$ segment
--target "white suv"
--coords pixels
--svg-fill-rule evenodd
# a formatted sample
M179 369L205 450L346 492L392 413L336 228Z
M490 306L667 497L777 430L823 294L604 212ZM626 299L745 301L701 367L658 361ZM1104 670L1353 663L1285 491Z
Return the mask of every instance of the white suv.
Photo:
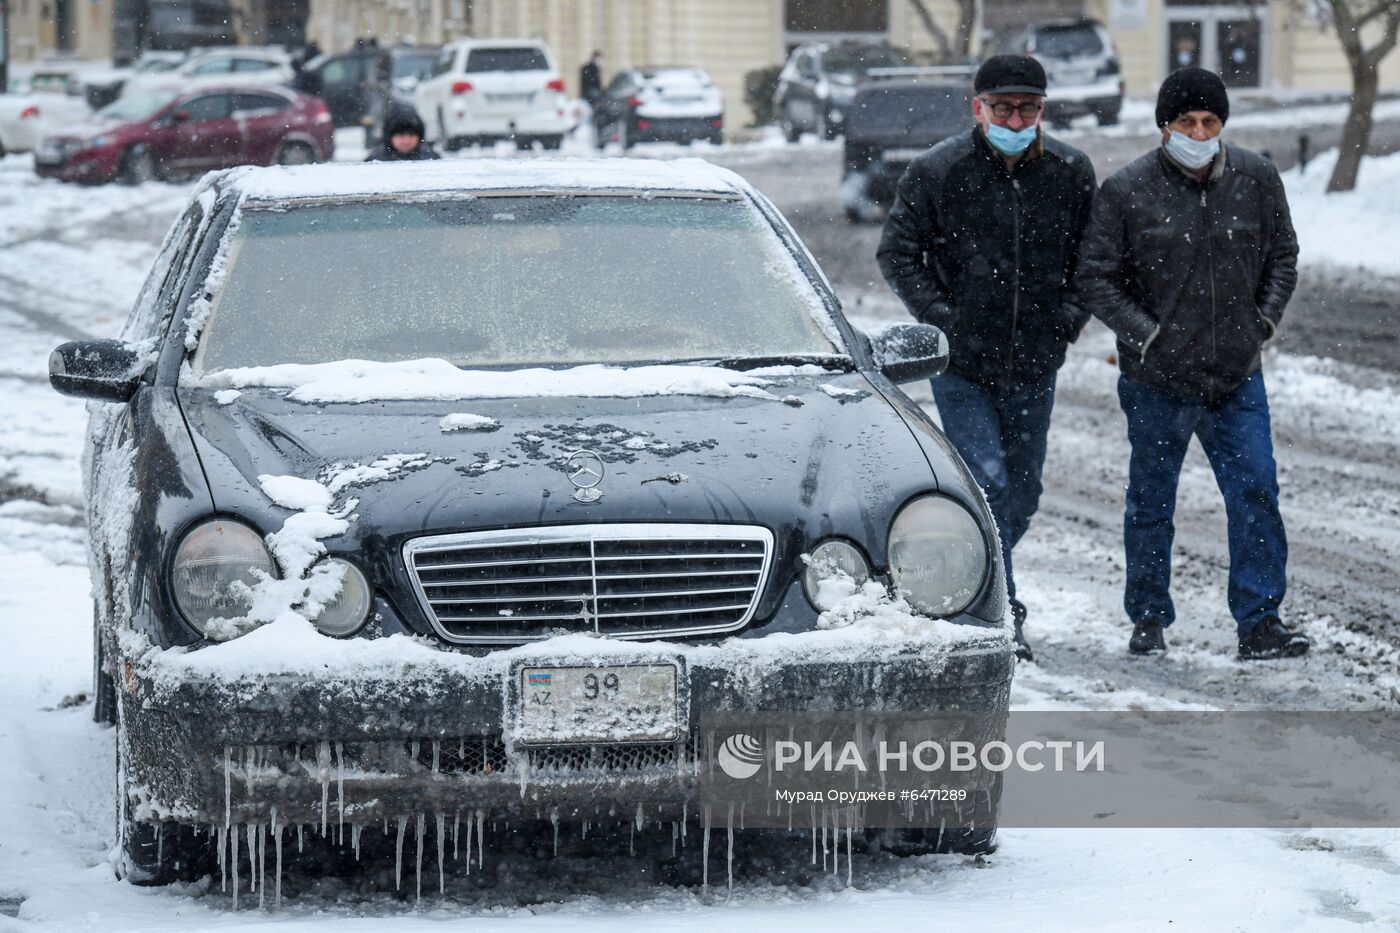
M529 149L537 139L547 149L559 149L564 135L572 126L563 80L548 48L537 40L461 40L444 45L429 77L420 84L415 95L416 108L426 124L429 138L450 151L475 143L486 143L512 138L520 149Z

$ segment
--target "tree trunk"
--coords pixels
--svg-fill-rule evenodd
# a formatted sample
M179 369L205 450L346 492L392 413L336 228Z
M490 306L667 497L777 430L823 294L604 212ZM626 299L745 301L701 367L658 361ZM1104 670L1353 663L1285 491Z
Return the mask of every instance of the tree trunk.
M1373 125L1373 108L1377 98L1378 86L1377 68L1367 62L1351 60L1353 87L1349 110L1339 144L1339 157L1327 187L1328 192L1352 191L1356 187L1361 162L1368 149Z
M938 57L941 62L946 63L952 59L952 51L948 35L935 21L923 0L909 0L910 5L921 23L934 40L938 48Z

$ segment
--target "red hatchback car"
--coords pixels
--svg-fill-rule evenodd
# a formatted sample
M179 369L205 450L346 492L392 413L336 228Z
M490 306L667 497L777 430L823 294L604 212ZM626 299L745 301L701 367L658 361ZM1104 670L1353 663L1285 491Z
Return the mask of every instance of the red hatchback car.
M298 164L331 159L334 149L332 120L326 105L320 100L282 87L260 86L149 90L123 97L94 114L89 121L68 126L43 139L33 154L37 174L69 181L100 182L120 179L132 184L160 177L191 175L242 164Z

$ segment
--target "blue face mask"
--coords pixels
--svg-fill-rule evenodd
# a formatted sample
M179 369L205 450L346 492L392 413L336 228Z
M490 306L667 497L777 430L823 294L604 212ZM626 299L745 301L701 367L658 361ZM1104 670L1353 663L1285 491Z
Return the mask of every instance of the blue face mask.
M1173 129L1165 145L1168 156L1179 165L1191 171L1198 171L1211 163L1219 152L1219 138L1214 138L1201 142L1174 130Z
M1017 131L990 122L986 129L986 136L991 145L1006 156L1016 156L1022 154L1035 140L1037 136L1037 126L1030 126Z

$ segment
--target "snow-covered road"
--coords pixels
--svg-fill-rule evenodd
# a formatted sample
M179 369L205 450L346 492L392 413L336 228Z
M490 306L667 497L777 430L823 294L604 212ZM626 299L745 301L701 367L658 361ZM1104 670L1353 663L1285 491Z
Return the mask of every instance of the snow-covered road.
M139 889L114 881L107 859L112 837L112 732L91 722L91 627L77 463L85 417L82 404L49 391L44 377L48 351L61 340L114 334L188 185L78 188L36 180L27 157L9 156L0 167L0 397L0 677L0 929L167 930L257 924L276 929L403 929L468 920L476 927L712 929L716 927L810 929L940 925L993 929L1393 929L1400 924L1400 831L1286 831L1003 830L1000 851L988 859L856 857L852 884L810 868L800 847L742 867L733 890L665 887L625 853L564 861L488 853L488 883L450 878L448 896L400 899L368 882L304 883L281 912L232 909L219 891ZM1319 649L1301 661L1249 666L1236 663L1224 595L1224 531L1213 479L1197 451L1183 474L1176 586L1181 617L1166 658L1134 662L1124 657L1119 526L1126 453L1107 332L1092 328L1075 347L1063 375L1052 435L1045 504L1017 558L1040 663L1019 670L1013 700L1021 709L1228 708L1393 709L1400 704L1400 655L1395 651L1400 517L1400 378L1325 354L1275 353L1268 359L1286 514L1293 542L1291 618L1305 625ZM903 314L885 288L836 252L868 249L872 230L846 228L825 175L815 184L800 170L834 171L838 155L830 146L804 146L795 164L789 151L758 145L709 152L770 193L810 240L856 317L885 319ZM1297 213L1306 236L1328 237L1307 223L1339 223L1317 209ZM1296 303L1289 316L1322 313ZM1399 280L1383 286L1400 297Z

